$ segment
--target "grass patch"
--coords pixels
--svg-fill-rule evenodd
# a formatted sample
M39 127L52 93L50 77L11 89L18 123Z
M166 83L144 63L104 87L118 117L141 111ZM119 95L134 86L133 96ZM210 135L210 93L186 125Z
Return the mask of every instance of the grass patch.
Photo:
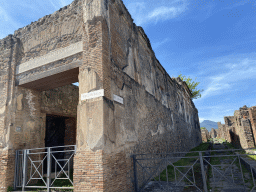
M248 155L248 158L249 156L252 160L256 160L256 155Z
M156 177L152 180L161 181L168 181L173 181L175 180L175 176L176 174L176 178L180 178L183 175L179 172L185 173L188 171L189 167L178 167L181 166L192 166L195 161L199 158L199 153L197 152L192 152L195 151L203 151L207 150L210 146L210 144L208 143L201 143L200 145L190 150L190 151L184 156L188 158L183 158L172 164L176 167L175 168L171 165L168 165L167 168L167 172L166 174L166 169L161 172L159 176ZM199 160L193 167L194 173L200 172L201 170ZM186 176L192 181L193 181L193 173L191 169ZM196 158L194 157L195 155L196 157ZM189 181L186 182L189 183ZM159 177L160 175L160 179Z
M14 190L13 187L9 186L7 189L7 192L10 192Z
M224 143L228 149L235 149L235 148L231 143L227 142Z
M67 179L56 179L53 184L54 187L73 187L73 186L69 180ZM41 180L38 181L38 182L34 184L30 184L29 186L45 186L45 183ZM70 173L70 179L73 183L73 170L71 170ZM40 188L34 188L36 189L32 189L32 191L41 191L45 189ZM66 176L63 172L58 178L66 178ZM61 191L73 191L73 189L61 189ZM46 183L46 177L43 177L43 179ZM52 183L54 179L52 177L51 181Z

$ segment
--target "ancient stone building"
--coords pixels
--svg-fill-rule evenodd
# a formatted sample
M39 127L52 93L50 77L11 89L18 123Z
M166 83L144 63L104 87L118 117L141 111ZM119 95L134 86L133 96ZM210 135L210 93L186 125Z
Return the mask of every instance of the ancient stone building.
M210 138L216 138L217 136L217 132L213 127L209 133Z
M198 112L190 98L191 94L185 83L178 78L171 78L156 58L148 39L142 28L135 25L130 15L121 0L75 0L73 3L18 30L0 41L0 174L0 191L6 191L8 186L12 186L14 181L15 150L33 148L72 144L77 146L74 162L74 192L95 191L133 191L133 165L130 155L134 153L151 153L179 151L186 151L198 145L201 141L201 136L198 117ZM71 84L79 81L79 88ZM54 134L53 130L59 133Z
M201 129L201 134L202 140L203 142L207 142L210 138L210 135L207 129Z
M249 107L245 106L234 112L234 116L230 116L224 117L225 123L224 125L219 122L218 123L218 133L217 137L226 139L228 142L232 142L236 147L249 148L255 147L256 131L255 127L256 123L256 106L248 108Z

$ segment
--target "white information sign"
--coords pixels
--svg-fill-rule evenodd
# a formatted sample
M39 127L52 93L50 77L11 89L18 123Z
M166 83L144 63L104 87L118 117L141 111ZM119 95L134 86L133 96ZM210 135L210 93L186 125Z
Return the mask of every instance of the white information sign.
M100 97L104 96L104 89L99 89L101 90L94 91L87 93L85 93L81 94L81 100L91 99Z
M82 41L79 42L75 43L68 46L64 48L60 48L50 52L49 53L42 56L34 59L30 59L30 60L17 66L16 74L22 73L29 70L54 62L62 59L73 55L79 53L83 51L83 45Z
M114 102L115 101L119 103L123 104L123 98L119 96L115 95L113 95Z

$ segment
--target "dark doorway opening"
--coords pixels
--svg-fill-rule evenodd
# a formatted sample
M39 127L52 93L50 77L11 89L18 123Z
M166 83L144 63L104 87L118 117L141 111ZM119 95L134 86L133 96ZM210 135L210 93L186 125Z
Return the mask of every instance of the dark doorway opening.
M46 122L45 143L45 147L53 147L71 145L75 145L76 127L76 118L72 117L68 117L53 115L46 115ZM60 147L62 148L52 148L51 151L53 151L52 155L58 160L65 159L65 155L67 155L67 153L61 152L66 148ZM51 167L51 172L60 171L60 166L56 165L56 160L52 160ZM47 161L44 161L44 173L47 173ZM59 161L60 165L62 166L64 165L64 161ZM55 151L60 151L58 152L54 152Z
M51 147L60 146L64 146L65 128L65 119L67 119L67 117L59 116L47 115L46 118L46 125L45 142L45 147Z

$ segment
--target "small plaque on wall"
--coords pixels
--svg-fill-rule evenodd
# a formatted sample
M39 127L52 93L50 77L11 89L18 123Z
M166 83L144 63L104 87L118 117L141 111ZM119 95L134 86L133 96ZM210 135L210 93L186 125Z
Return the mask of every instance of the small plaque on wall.
M16 127L16 132L21 132L22 128L21 130L21 127Z
M113 95L114 102L115 101L119 103L123 104L123 98L119 96L115 95Z
M104 96L104 89L102 89L100 90L94 91L87 93L82 94L81 96L81 100L91 99Z

